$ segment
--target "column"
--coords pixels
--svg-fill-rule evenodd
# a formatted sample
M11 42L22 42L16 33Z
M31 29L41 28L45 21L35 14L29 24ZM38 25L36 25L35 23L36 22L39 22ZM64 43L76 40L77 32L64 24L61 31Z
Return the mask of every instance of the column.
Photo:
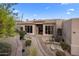
M21 25L21 26L23 29L24 32L25 30L25 25Z
M45 35L45 25L43 23L43 35Z
M32 28L33 35L37 34L36 33L36 29L35 25L32 25L33 30Z
M53 34L56 38L56 26L54 26L53 30Z

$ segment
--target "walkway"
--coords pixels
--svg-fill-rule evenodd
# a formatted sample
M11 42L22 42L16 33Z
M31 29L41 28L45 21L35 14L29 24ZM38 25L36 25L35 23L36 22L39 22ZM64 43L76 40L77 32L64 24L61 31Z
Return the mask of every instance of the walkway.
M20 39L16 39L17 46L16 51L16 56L22 56L22 43Z
M54 56L56 54L52 53L51 49L50 51L49 49L42 40L42 37L36 36L31 36L32 38L33 43L35 46L35 48L36 46L39 52L40 52L42 56Z

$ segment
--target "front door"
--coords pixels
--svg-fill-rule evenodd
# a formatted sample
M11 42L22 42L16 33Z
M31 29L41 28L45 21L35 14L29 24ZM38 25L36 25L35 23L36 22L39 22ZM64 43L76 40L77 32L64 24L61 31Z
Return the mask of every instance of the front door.
M36 24L37 28L37 34L43 34L43 24Z

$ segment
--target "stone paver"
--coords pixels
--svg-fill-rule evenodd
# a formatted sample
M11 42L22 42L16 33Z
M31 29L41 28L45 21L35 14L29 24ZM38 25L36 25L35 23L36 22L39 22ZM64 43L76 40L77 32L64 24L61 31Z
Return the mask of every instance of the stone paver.
M47 46L43 43L45 42L39 41L43 39L42 38L37 36L29 36L33 39L31 39L32 41L32 46L37 48L38 52L38 56L46 56L55 55L52 53L51 52L48 48L49 47L45 47Z
M33 36L31 37L32 39L31 38L32 42L32 47L35 47L37 50L37 55L39 56L43 56L44 55L41 51L39 45L37 41L37 38Z
M17 40L17 47L16 52L16 56L22 56L22 47L23 49L21 40L17 39L16 42Z

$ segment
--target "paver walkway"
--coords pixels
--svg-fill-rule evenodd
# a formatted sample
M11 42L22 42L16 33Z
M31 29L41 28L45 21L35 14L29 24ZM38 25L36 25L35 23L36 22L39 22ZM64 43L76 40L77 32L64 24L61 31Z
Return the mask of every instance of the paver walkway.
M40 55L45 56L51 56L55 54L51 53L53 52L49 50L46 46L42 40L42 38L38 36L31 36L32 39L31 39L34 47L36 47L38 51L38 56L42 56Z

